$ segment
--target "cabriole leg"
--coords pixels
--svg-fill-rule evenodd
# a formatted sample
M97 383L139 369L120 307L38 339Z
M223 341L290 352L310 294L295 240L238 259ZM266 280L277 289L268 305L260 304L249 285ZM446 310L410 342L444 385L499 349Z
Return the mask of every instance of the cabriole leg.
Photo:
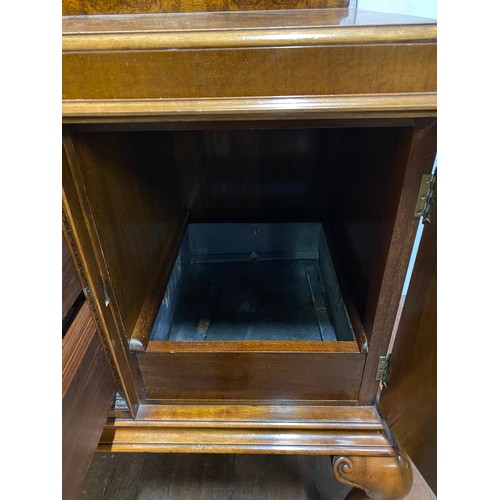
M390 457L365 456L333 457L333 469L336 479L343 483L363 490L369 498L377 500L395 500L404 498L411 489L413 478L411 467L407 459L402 454ZM363 498L360 492L353 491L348 495L347 499Z

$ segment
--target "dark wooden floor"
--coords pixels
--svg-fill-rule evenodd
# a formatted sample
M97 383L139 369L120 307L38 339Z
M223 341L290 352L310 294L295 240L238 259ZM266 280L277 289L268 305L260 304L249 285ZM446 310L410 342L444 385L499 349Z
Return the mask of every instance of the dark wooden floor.
M116 499L125 500L140 499L144 500L169 499L181 500L201 499L205 500L244 499L284 499L291 500L344 498L349 489L334 480L328 457L284 455L229 455L137 454L124 454L96 453L88 473L80 499Z
M337 500L344 499L350 488L336 481L333 476L329 456L261 455L163 454L119 453L96 453L85 480L80 500L157 500L161 499L182 500L307 500ZM414 487L407 500L431 500L435 497L415 469Z

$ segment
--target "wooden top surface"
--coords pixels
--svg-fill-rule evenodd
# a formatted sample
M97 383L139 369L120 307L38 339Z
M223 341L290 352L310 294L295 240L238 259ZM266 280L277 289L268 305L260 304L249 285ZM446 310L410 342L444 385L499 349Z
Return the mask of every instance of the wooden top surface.
M415 17L359 11L352 9L307 9L301 10L121 15L63 17L63 117L69 122L87 120L201 119L213 120L229 116L232 120L253 115L261 119L264 114L276 118L278 113L286 113L288 119L309 114L340 117L341 113L383 117L383 113L405 117L435 115L436 73L435 69L437 30L435 21ZM304 104L296 101L306 97Z
M142 32L171 31L175 32L186 31L227 30L236 28L243 29L304 28L343 26L341 27L389 25L432 25L437 24L435 20L412 16L364 11L355 11L351 9L312 9L306 10L227 12L202 13L198 12L132 15L64 16L62 24L64 34L91 32Z

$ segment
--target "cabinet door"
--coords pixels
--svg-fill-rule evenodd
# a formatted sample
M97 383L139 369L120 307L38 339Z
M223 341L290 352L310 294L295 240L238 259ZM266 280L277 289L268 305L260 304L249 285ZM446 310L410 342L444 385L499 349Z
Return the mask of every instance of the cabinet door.
M437 283L436 241L437 235L437 214L434 212L432 222L425 225L392 353L388 385L382 392L379 404L379 409L399 444L412 460L435 493L436 491L436 436L437 420L436 415L437 393L437 331L436 327L437 313L437 299L436 295Z
M93 321L88 303L84 302L72 322L62 341L62 487L63 497L69 500L78 497L86 472L96 448L116 391L113 377ZM65 242L63 240L63 300L63 308L78 296L81 290L75 269Z

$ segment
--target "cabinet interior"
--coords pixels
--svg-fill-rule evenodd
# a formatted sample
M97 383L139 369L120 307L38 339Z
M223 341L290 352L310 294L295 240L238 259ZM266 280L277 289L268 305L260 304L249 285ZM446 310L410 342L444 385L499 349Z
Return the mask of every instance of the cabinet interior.
M376 258L399 196L412 132L411 126L336 126L291 128L267 124L222 127L215 130L193 127L189 130L108 130L92 131L81 127L71 131L74 159L79 165L87 202L92 209L92 220L106 263L112 293L127 337L146 349L149 341L158 350L158 342L253 340L286 341L342 341L356 343L364 332L351 325L363 325ZM243 280L265 283L253 306L245 284L235 291L229 287ZM266 235L261 240L279 242L256 251L244 241L254 230ZM273 327L259 324L248 335L248 323L266 307ZM180 262L187 254L190 267L184 292L179 284ZM194 327L172 329L174 312ZM239 316L227 305L240 293ZM293 248L314 233L314 245ZM218 328L213 321L218 306L223 317ZM303 313L295 309L301 300L309 303ZM288 295L277 292L282 285L290 290ZM339 289L338 298L332 298L330 289ZM209 264L200 260L202 254L213 261ZM193 246L206 249L193 255ZM331 311L340 307L340 315ZM326 320L321 319L326 307Z

